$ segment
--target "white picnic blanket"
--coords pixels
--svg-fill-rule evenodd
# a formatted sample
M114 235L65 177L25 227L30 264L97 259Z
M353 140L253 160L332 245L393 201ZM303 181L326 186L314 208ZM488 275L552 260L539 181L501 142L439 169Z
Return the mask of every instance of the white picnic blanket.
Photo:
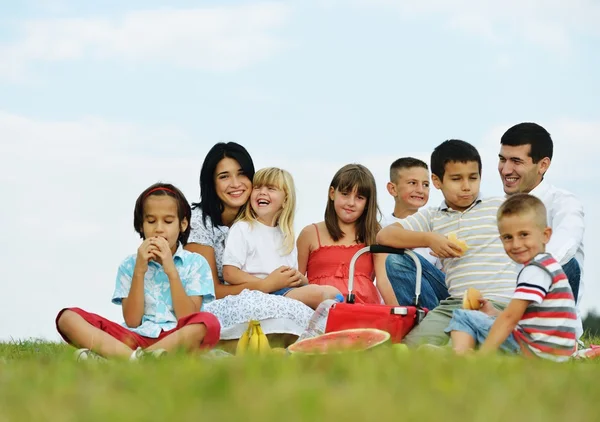
M246 289L237 295L233 295L211 302L204 307L203 311L209 312L215 315L221 324L221 340L239 339L246 328L249 320L257 320L261 322L261 326L265 334L289 334L300 335L306 328L310 319L314 312L311 308L296 300Z

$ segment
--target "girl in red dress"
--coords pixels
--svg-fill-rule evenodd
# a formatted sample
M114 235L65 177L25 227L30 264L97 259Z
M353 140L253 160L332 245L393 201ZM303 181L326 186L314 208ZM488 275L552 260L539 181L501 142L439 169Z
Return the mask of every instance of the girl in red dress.
M371 172L364 166L357 164L350 164L343 167L335 174L329 189L324 221L306 226L300 234L297 241L298 257L298 268L301 273L306 275L311 284L334 286L346 296L348 292L348 277L350 260L358 250L375 242L376 235L380 228L377 217L380 213L378 208L375 181ZM382 304L381 296L374 283L375 274L372 254L364 254L358 260L355 268L354 291L356 303Z

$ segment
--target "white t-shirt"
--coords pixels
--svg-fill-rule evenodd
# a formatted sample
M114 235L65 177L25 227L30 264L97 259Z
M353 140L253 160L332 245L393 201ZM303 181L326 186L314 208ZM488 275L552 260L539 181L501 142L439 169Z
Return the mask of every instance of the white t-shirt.
M544 180L533 189L530 194L539 198L546 206L548 224L552 229L552 236L546 247L546 251L551 254L563 266L573 258L577 260L581 273L577 302L578 314L579 308L584 291L584 248L583 241L585 225L584 220L584 211L582 203L570 192L558 188Z
M517 286L522 283L524 288L531 287L528 289L522 289L515 292L513 299L528 300L538 304L542 303L543 298L539 294L546 294L549 290L552 284L552 278L550 273L535 265L530 265L523 267L523 265L518 265L522 269L518 275Z
M431 250L428 248L415 248L414 251L423 257L429 262L438 268L442 267L441 266L437 258L430 254ZM383 215L381 223L382 228L390 225L396 222L402 221L402 219L396 217L392 214Z
M244 221L240 221L233 224L229 231L223 257L223 265L229 265L234 266L249 274L259 278L265 278L273 271L281 266L298 267L296 246L288 255L282 252L284 236L279 227L270 227L256 221L251 224Z

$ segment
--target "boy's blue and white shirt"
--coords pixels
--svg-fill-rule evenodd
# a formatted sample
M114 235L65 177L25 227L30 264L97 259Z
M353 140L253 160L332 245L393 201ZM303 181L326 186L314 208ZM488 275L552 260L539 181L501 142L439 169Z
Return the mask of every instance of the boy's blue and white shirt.
M167 331L175 328L177 324L177 319L175 315L172 300L169 280L162 266L156 262L152 261L148 264L148 269L144 278L144 313L141 325L135 328L125 327L138 334L146 337L157 338L163 330ZM173 257L174 263L187 296L202 296L202 308L215 299L214 285L210 266L203 256L184 250L180 244ZM130 290L137 255L131 255L125 259L119 267L116 279L116 284L111 303L122 305L122 298L127 298Z

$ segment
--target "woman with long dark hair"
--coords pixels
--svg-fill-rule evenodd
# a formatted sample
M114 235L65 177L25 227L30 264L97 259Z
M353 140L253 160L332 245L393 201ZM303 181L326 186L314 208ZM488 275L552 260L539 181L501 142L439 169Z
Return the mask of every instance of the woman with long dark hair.
M259 290L266 293L293 286L297 284L291 271L288 277L283 276L278 279L266 279L259 283L231 285L224 284L222 272L222 260L225 243L229 229L237 217L243 210L250 197L255 170L252 158L244 147L234 142L215 144L208 153L201 168L200 179L201 201L192 205L191 230L186 249L200 254L208 261L211 266L217 299L240 293L244 289Z
M284 335L299 335L305 330L309 320L313 313L312 309L298 300L267 294L288 287L295 287L299 283L296 270L284 271L279 277L270 277L250 284L246 283L230 285L223 281L223 254L229 230L236 219L244 210L250 197L255 170L252 158L244 147L233 142L215 144L208 153L201 168L200 179L201 196L199 202L192 204L191 229L186 249L204 256L210 265L214 282L216 300L208 304L205 310L217 316L221 325L221 340L237 340L245 330L249 320L259 320L262 324L263 331L268 334L283 334L284 344L290 339Z

